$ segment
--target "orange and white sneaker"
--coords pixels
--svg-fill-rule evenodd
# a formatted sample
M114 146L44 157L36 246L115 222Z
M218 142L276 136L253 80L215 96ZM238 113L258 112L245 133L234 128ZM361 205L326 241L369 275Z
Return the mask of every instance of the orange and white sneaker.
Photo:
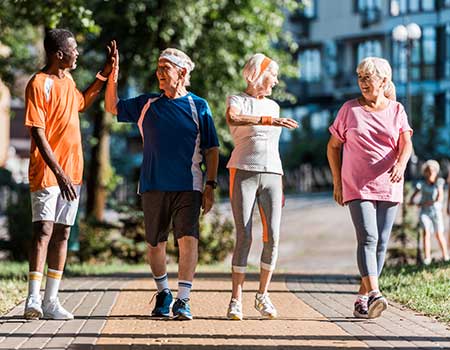
M263 317L267 317L271 319L273 319L277 317L277 311L271 301L268 293L262 294L257 293L255 297L255 309L259 311Z
M243 318L242 305L241 301L238 300L234 298L232 298L229 305L227 313L227 318L231 320L242 320Z

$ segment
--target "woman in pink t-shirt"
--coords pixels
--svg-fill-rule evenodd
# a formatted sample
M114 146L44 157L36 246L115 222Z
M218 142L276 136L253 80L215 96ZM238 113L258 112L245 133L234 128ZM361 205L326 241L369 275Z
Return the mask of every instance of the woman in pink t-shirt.
M411 134L412 130L409 125L407 116L402 105L395 101L395 89L391 80L392 72L390 65L385 59L374 57L367 57L357 66L358 84L362 94L359 98L348 101L341 107L334 122L330 128L331 136L328 144L327 155L333 177L334 191L334 198L339 205L348 205L358 241L357 256L358 266L362 279L358 297L355 303L354 317L371 318L379 317L387 307L387 302L380 292L378 284L378 278L383 267L387 246L399 203L403 201L403 175L412 150Z

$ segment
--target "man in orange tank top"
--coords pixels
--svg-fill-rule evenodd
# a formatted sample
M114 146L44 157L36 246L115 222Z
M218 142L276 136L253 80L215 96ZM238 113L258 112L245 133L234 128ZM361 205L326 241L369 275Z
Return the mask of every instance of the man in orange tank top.
M116 49L114 41L108 45L108 56L102 70L97 75L93 83L83 92L79 91L69 72L76 68L76 62L79 55L75 38L70 31L62 29L53 29L46 33L44 44L47 60L45 67L33 76L26 87L25 110L25 125L30 129L31 141L29 175L32 209L33 235L29 258L29 288L24 314L27 319L45 318L62 320L73 319L73 315L60 305L57 295L67 253L67 244L71 227L74 223L78 207L83 170L83 159L79 118L78 113L86 110L94 101L111 73ZM48 264L45 294L42 302L39 292L46 259Z

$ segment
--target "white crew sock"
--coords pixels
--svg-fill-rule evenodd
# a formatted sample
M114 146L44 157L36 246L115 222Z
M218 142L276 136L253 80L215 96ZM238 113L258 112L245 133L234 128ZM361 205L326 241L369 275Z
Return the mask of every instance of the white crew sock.
M58 293L63 271L54 270L49 268L47 270L46 288L45 289L44 302L47 302L51 300L56 298Z
M40 296L40 290L43 274L39 272L35 271L30 271L28 275L28 295L37 297Z
M157 287L158 293L164 290L165 289L170 290L168 283L168 277L167 273L161 276L157 276L153 275L153 277Z
M191 281L187 281L179 280L178 283L178 289L177 298L182 300L185 299L189 299L190 295L190 292L192 288L192 283Z

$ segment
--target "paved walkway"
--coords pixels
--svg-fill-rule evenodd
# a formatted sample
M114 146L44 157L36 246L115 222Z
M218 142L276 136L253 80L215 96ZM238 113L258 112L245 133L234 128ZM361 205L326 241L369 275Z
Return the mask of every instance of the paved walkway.
M244 310L246 321L226 321L225 314L230 292L230 274L212 273L199 273L195 281L192 303L195 319L189 322L153 319L148 316L151 309L150 300L155 291L151 280L142 274L96 278L80 278L63 280L61 298L64 306L75 313L75 321L26 321L22 319L23 305L18 306L7 315L0 318L0 349L47 349L98 350L153 349L157 347L163 349L255 349L339 349L343 348L362 349L450 349L450 331L443 325L433 320L404 309L398 305L392 305L384 317L376 320L357 320L351 317L351 307L356 287L354 278L343 275L319 275L279 274L274 277L271 296L281 316L276 320L262 320L252 306L253 297L257 287L256 275L249 276L244 297ZM174 288L175 279L172 275L169 281Z

